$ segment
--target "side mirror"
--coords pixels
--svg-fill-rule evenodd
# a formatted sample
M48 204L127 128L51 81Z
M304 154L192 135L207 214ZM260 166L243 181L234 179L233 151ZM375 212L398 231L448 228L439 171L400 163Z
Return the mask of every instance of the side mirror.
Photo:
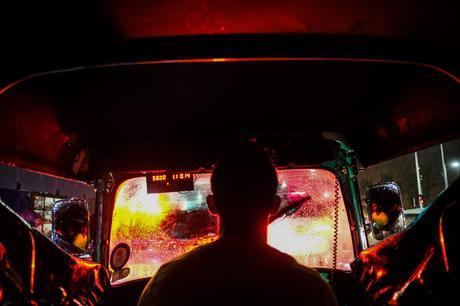
M88 203L82 199L73 198L60 200L55 202L52 211L52 232L51 237L53 242L69 254L75 256L81 257L86 255L88 251L89 221L89 212Z
M395 182L388 182L387 183L372 185L367 188L366 193L366 200L368 207L368 211L371 229L374 237L378 240L382 240L393 234L394 234L403 230L405 226L403 208L400 188Z

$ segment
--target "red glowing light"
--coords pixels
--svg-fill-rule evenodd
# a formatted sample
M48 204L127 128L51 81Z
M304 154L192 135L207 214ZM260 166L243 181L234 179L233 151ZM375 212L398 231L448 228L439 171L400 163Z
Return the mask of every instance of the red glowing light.
M426 267L430 261L434 254L435 250L433 246L429 248L425 254L424 258L420 264L414 271L409 278L402 286L402 287L393 294L391 301L391 303L396 304L400 296L403 295L406 290L409 286L411 284L416 280L423 284L423 280L421 276L424 271L425 271Z
M108 275L101 275L107 272L100 264L88 262L84 260L78 259L75 258L75 263L73 266L73 270L72 279L76 282L81 279L83 274L84 275L89 273L93 273L93 277L91 278L94 282L95 287L102 293L105 289L105 285L100 282L105 279L109 279ZM63 293L65 294L65 290L63 289Z
M301 1L297 0L269 1L255 0L251 1L235 0L230 1L220 0L202 0L134 1L137 5L132 5L131 1L112 0L107 10L120 33L129 38L181 35L250 33L301 33L316 34L320 33L381 36L386 37L398 37L406 34L407 24L411 24L417 20L413 5L409 2L396 3L386 1L384 6L378 2L368 1L360 2L359 8L346 1L333 0L329 1Z
M36 256L35 239L33 236L33 235L30 231L29 233L31 244L31 261L30 280L30 293L34 293L35 278L36 262Z
M378 279L382 278L385 274L386 276L386 271L382 268L381 268L377 271L376 275L377 279Z
M18 97L11 101L14 103L3 105L3 111L8 114L0 124L0 131L3 135L0 139L0 145L23 152L29 152L39 156L41 158L54 163L59 160L59 155L63 149L69 138L62 130L54 109L47 107L25 102Z
M445 266L446 272L449 272L449 265L446 248L445 243L444 235L443 230L443 217L441 217L439 224L439 238L442 252L443 260Z
M238 58L208 58L188 59L166 60L153 60L115 63L103 64L88 66L84 66L58 70L50 71L43 73L36 73L15 81L0 89L0 95L3 95L13 88L23 83L39 77L61 73L71 72L77 70L100 68L108 68L122 66L153 65L189 63L222 62L254 62L277 61L305 61L328 62L344 62L367 63L381 63L405 65L411 65L421 67L432 70L444 75L458 84L460 84L460 77L449 71L434 65L425 63L399 60L392 60L381 58L365 59L367 58L337 57L257 57L242 57Z

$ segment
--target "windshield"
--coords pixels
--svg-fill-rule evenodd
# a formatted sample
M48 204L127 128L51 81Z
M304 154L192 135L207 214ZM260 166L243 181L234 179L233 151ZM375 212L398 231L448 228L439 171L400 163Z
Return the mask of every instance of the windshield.
M147 193L146 175L129 179L120 184L116 193L110 240L110 254L117 256L117 246L129 246L129 258L125 266L129 268L120 276L113 277L111 282L117 284L154 275L162 264L201 245L217 240L216 226L217 221L207 210L206 197L210 192L210 173L194 174L194 190L185 192L156 193ZM336 178L332 172L322 169L291 169L278 171L279 185L278 193L282 201L279 213L271 218L271 223L268 230L268 241L270 245L296 258L298 262L307 266L319 268L332 268L334 212ZM338 229L339 227L337 269L350 270L349 264L354 258L350 228L341 192L337 196L339 208ZM237 181L234 188L238 188Z

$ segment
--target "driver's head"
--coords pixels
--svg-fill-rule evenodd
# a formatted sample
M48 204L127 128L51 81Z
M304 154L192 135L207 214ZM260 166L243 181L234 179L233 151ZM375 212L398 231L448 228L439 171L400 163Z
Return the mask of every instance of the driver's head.
M208 204L212 212L219 214L221 218L229 222L233 220L237 222L243 219L250 220L260 218L265 218L279 210L280 198L276 194L278 185L278 181L276 171L271 157L269 151L254 143L245 143L227 149L215 165L211 180L211 187L213 195L208 197Z

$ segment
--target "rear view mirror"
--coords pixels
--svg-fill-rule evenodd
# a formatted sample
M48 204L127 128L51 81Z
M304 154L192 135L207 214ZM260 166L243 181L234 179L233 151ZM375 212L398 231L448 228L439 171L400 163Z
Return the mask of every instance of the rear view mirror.
M374 237L378 240L382 240L393 234L401 231L405 227L401 193L399 186L393 182L387 182L387 183L372 185L367 188L366 193L366 200L368 207L368 211L371 229Z
M74 198L67 199L56 201L53 207L52 214L52 241L69 254L75 256L82 256L86 254L88 250L89 222L89 211L88 204L85 200Z

